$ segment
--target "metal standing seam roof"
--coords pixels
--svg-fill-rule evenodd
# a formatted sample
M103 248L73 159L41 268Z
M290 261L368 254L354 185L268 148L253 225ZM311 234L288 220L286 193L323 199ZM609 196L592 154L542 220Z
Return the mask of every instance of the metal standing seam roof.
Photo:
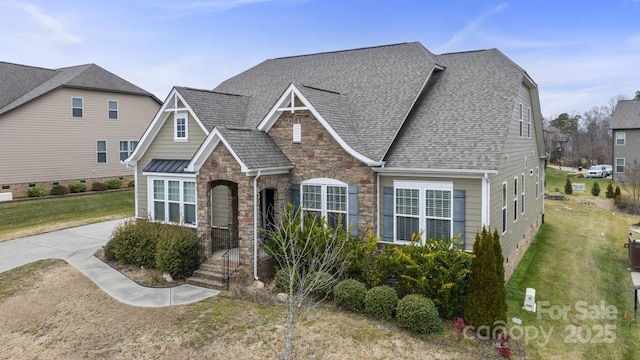
M611 119L611 129L635 129L640 128L640 101L634 100L620 100L617 104L614 112Z
M148 165L143 169L143 172L155 173L188 174L191 172L184 171L190 162L190 160L168 159L152 159Z

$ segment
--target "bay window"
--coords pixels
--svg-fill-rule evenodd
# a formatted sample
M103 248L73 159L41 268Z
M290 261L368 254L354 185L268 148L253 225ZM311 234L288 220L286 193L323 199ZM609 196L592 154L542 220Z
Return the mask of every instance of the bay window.
M169 178L150 178L150 186L153 190L152 203L149 208L151 211L150 216L152 220L169 223L173 223L191 226L196 226L196 189L195 182L191 179Z

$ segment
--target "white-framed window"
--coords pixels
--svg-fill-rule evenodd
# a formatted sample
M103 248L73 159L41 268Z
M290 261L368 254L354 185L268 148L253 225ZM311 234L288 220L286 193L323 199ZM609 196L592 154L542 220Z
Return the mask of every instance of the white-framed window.
M523 120L524 122L524 116L523 112L524 112L523 104L521 102L519 105L519 137L521 138L523 137L524 127Z
M625 145L626 132L616 132L616 145Z
M104 140L97 140L96 145L97 163L107 163L107 142Z
M615 169L616 173L624 173L625 169L625 158L616 158L615 161Z
M118 101L114 100L108 100L108 118L111 119L118 119Z
M535 181L536 189L535 196L537 200L539 197L539 182L540 180L539 167L536 167L535 172L536 176Z
M507 211L508 205L507 207L508 202L507 199L508 195L507 190L507 182L502 183L502 234L506 233L507 229Z
M123 161L127 159L132 153L135 149L138 143L138 141L120 141L119 144L120 157L120 161Z
M521 185L520 183L521 191L521 200L520 198L521 206L521 214L524 214L525 212L525 174L521 174Z
M518 199L519 195L518 190L518 176L514 177L514 184L513 203L513 210L514 208L513 214L514 214L513 218L513 222L517 222L518 218Z
M173 178L149 177L149 188L153 190L150 200L150 216L152 220L168 223L174 223L192 227L197 226L196 211L196 185L194 179Z
M301 202L304 214L311 214L318 218L323 217L326 221L328 226L335 228L341 225L343 229L348 229L348 211L348 185L337 180L325 178L309 179L301 183Z
M527 125L527 138L531 138L531 108L529 107L527 107L526 115Z
M451 238L453 223L453 184L449 182L429 182L401 181L394 181L394 196L395 212L394 217L395 241L402 242L410 241L413 236L417 235L422 231L424 232L422 240L432 239Z
M177 112L174 116L174 141L188 141L188 114L185 112Z
M72 117L82 118L83 116L83 98L76 97L72 97Z

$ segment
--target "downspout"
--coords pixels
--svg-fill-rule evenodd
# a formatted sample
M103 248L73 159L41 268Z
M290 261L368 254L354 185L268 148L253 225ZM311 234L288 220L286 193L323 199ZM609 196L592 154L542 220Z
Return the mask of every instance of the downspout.
M482 193L483 191L482 199L484 207L484 213L482 214L482 218L483 226L489 226L490 222L491 195L490 192L490 182L489 178L488 173L485 173L483 180L483 188Z
M258 186L257 188L258 180L261 175L260 169L254 179L254 192L253 196L254 210L254 234L253 251L253 255L254 263L253 270L254 280L259 280L257 272L258 259L257 255L258 249L258 210L257 195Z
M377 187L376 192L376 211L377 215L376 228L376 237L380 238L380 174L379 172L375 175L377 175L376 186Z

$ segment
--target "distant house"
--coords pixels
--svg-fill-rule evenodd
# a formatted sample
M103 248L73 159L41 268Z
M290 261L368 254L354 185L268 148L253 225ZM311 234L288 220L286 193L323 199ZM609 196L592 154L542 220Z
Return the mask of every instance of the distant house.
M500 233L509 276L541 225L543 217L544 146L537 86L524 70L496 49L435 55L416 42L392 45L271 59L227 80L213 90L173 87L127 163L136 169L136 216L193 227L206 241L203 246L208 254L218 251L217 238L228 237L231 249L237 251L245 274L261 277L261 228L267 228L289 202L326 219L331 226L350 227L354 236L371 227L384 244L407 244L413 235L423 231L423 238L456 237L471 252L476 233L486 226Z
M619 100L611 119L611 126L613 142L612 146L613 150L613 169L612 180L616 182L626 182L625 169L635 161L640 162L640 103L636 100Z
M130 155L149 122L162 103L152 94L93 64L57 69L47 69L3 62L0 63L0 193L12 193L12 197L25 197L29 186L44 186L48 188L56 184L67 185L73 181L85 181L89 186L91 182L117 177L126 181L133 178L132 171L120 162Z
M550 157L550 161L555 162L559 162L559 159L568 157L572 153L571 139L567 134L562 134L558 128L551 126L543 128L545 148L547 153Z

